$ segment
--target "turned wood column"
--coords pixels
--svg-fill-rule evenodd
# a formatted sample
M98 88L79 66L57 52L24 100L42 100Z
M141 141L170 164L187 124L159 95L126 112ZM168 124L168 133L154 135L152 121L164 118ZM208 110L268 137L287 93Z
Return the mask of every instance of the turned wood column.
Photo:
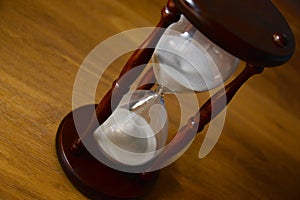
M225 86L225 89L220 90L204 103L194 116L189 119L186 125L179 130L168 145L163 150L153 165L153 169L157 169L156 168L176 155L186 147L191 142L198 132L201 132L208 123L216 117L219 113L223 111L230 102L241 86L250 78L255 75L263 72L264 67L258 67L247 64L245 68L232 82ZM224 98L227 101L224 105ZM212 111L212 107L214 107L213 112Z
M162 9L161 13L161 17L159 22L156 27L153 31L148 37L140 46L131 56L123 68L119 76L113 83L111 88L105 95L97 106L95 112L96 119L93 115L89 126L83 135L90 134L94 131L98 124L102 124L111 114L113 109L111 103L112 94L114 93L114 103L119 102L122 98L129 90L131 85L138 77L144 68L151 58L155 48L154 48L165 31L166 28L173 23L178 21L180 18L180 13L175 6L174 2L171 0L169 0L166 6ZM74 143L71 148L72 152L77 152L83 144L80 137ZM128 72L136 67L137 71L135 73L131 73L126 77L126 81L121 79L124 74Z

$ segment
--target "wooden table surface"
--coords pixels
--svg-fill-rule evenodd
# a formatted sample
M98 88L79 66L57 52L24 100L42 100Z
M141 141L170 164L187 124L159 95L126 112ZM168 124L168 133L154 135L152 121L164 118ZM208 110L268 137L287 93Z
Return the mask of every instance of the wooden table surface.
M76 190L66 177L57 159L55 149L55 138L57 129L62 119L72 108L72 91L76 73L84 59L93 48L102 41L122 31L140 27L155 26L160 16L160 11L166 2L161 0L142 1L127 0L45 1L13 0L9 1L0 1L0 199L87 199ZM192 145L182 157L170 166L162 170L160 177L153 191L144 199L300 199L300 57L300 4L298 0L273 0L288 21L295 35L298 46L292 59L281 67L265 70L263 74L253 78L245 84L228 107L225 125L219 141L211 153L203 159L199 159L197 155L205 134L199 134ZM125 58L118 60L104 76L97 97L101 97L118 74L125 60Z

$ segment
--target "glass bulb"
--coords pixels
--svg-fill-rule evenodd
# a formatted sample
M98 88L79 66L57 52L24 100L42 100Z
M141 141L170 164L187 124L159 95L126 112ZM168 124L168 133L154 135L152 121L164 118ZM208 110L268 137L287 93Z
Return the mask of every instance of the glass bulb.
M159 84L175 92L180 92L188 90L191 90L200 92L212 89L218 86L228 79L234 72L238 66L239 60L216 45L202 34L183 16L182 16L179 22L172 24L166 31L160 40L153 55L154 71Z
M124 96L119 105L108 119L99 127L98 127L94 133L94 137L100 149L107 157L116 162L129 166L135 166L142 165L153 159L158 153L160 148L161 148L165 145L168 134L168 124L167 115L162 97L157 93L151 91L139 90L127 94Z

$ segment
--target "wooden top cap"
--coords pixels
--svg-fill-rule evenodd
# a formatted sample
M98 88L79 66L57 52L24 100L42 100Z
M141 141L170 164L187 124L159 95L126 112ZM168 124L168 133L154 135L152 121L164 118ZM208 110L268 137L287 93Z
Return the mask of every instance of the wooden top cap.
M292 32L286 20L270 0L173 0L178 9L197 29L222 48L233 55L250 64L267 67L280 65L288 61L294 53L295 47L295 40Z

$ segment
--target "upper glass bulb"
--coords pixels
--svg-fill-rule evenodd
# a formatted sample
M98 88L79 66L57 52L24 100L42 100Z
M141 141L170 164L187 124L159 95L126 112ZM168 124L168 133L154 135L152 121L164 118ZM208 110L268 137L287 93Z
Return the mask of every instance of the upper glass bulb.
M182 16L180 20L170 26L160 40L153 55L154 70L158 83L166 88L166 92L170 91L175 92L180 92L190 90L200 92L212 89L218 86L228 79L234 72L238 66L239 60L219 47L207 38L201 33L183 16Z

